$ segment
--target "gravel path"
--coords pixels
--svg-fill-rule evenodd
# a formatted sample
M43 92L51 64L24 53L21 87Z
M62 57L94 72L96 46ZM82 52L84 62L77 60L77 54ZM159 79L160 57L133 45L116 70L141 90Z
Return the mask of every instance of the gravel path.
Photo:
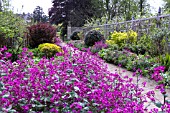
M160 92L160 91L155 89L155 88L157 85L157 83L155 81L151 80L146 77L140 77L139 86L140 87L144 89L144 92L142 93L147 93L149 91L154 90L155 92L155 97L156 101L159 101L163 103L163 96ZM121 76L123 76L127 75L132 78L133 78L133 83L137 84L135 83L137 83L137 78L136 76L132 76L133 74L133 72L128 71L125 69L119 67L112 64L107 63L108 67L108 71L109 71L113 73L120 73ZM149 102L148 104L147 102L145 106L148 106L148 110L152 109L153 108L157 108L152 102L149 106ZM170 89L167 89L166 91L168 96L167 99L170 99ZM144 88L142 84L144 82L145 82L146 82L146 86ZM161 110L160 108L159 110Z

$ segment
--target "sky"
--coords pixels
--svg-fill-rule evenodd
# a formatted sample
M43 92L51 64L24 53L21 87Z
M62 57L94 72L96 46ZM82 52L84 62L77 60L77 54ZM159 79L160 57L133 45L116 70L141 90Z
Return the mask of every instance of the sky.
M48 9L52 7L52 1L50 0L11 0L11 3L10 1L12 8L13 6L14 13L24 13L22 12L29 13L27 12L32 13L33 13L33 12L36 7L37 6L38 6L42 7L45 14L48 15ZM22 7L23 5L23 9Z
M164 4L163 0L148 0L148 2L151 6L151 11L155 13L157 13L160 6L161 8Z
M32 13L36 7L37 6L38 6L42 7L45 14L48 15L48 9L52 7L52 0L11 0L11 6L12 6L15 13L24 13L22 12L29 13L27 12ZM163 0L148 0L148 1L150 4L152 8L152 10L154 13L158 11L158 8L163 5ZM22 7L23 5L23 9Z

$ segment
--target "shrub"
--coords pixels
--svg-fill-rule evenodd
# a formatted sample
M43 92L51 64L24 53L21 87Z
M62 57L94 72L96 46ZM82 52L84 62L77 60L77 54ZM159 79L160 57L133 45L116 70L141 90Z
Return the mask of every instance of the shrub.
M137 41L137 33L132 30L129 30L127 33L127 42L130 43L136 43Z
M18 55L22 52L22 48L17 48L19 49L10 49L6 50L10 53L11 53L12 56L10 58L13 63L14 61L18 60Z
M166 52L166 44L167 42L170 38L170 30L165 27L160 27L162 28L154 28L152 32L150 33L150 37L153 42L152 48L153 47L157 54L155 55L159 55L167 53Z
M104 37L99 31L93 30L91 31L90 31L86 34L85 39L84 41L87 46L92 46L96 43L94 42L103 41L104 41Z
M36 48L32 48L34 49L29 49L29 51L33 53L35 59L36 58L41 58L43 55L43 53L38 50L40 49Z
M11 11L7 11L1 12L0 10L0 46L4 46L4 45L8 47L18 46L17 45L21 43L18 43L18 37L23 37L24 35L25 30L26 32L26 23L25 25L24 19L18 16Z
M31 27L28 27L30 38L31 42L30 40L30 47L34 47L32 48L38 47L39 44L46 43L52 43L53 39L56 35L56 28L47 23L38 23L38 24L30 26Z
M71 40L80 40L80 38L78 34L80 32L73 32L71 36L70 37Z
M38 46L38 50L42 53L42 56L44 56L48 58L50 58L54 56L57 52L61 52L62 50L60 47L54 44L48 43L43 43L45 44L41 44Z
M118 32L114 31L111 35L109 40L106 40L106 43L110 45L117 44L120 46L123 46L121 45L127 42L128 43L135 43L137 40L137 33L131 30L127 32L125 32L121 33L123 32Z

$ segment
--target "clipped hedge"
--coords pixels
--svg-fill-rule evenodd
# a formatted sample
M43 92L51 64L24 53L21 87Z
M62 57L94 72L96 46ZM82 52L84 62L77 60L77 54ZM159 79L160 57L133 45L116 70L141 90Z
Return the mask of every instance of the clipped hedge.
M104 41L104 37L99 31L94 30L87 32L87 34L85 36L85 41L84 39L85 45L89 46L93 46L96 42L100 41Z

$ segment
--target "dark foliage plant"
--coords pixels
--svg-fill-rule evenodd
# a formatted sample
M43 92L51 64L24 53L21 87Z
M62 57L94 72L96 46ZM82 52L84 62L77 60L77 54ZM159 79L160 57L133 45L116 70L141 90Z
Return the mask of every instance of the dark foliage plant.
M39 44L46 43L52 43L53 41L53 39L56 35L56 28L51 25L47 23L38 23L38 24L30 26L29 28L28 26L28 29L30 37L30 47L35 48L36 46L37 48Z
M85 45L89 46L93 46L96 42L100 41L104 41L102 42L106 41L104 39L104 35L102 35L99 31L93 30L88 32L87 33L85 36L85 40L84 41Z
M78 35L79 32L73 32L71 36L70 37L71 40L80 40L80 37Z

